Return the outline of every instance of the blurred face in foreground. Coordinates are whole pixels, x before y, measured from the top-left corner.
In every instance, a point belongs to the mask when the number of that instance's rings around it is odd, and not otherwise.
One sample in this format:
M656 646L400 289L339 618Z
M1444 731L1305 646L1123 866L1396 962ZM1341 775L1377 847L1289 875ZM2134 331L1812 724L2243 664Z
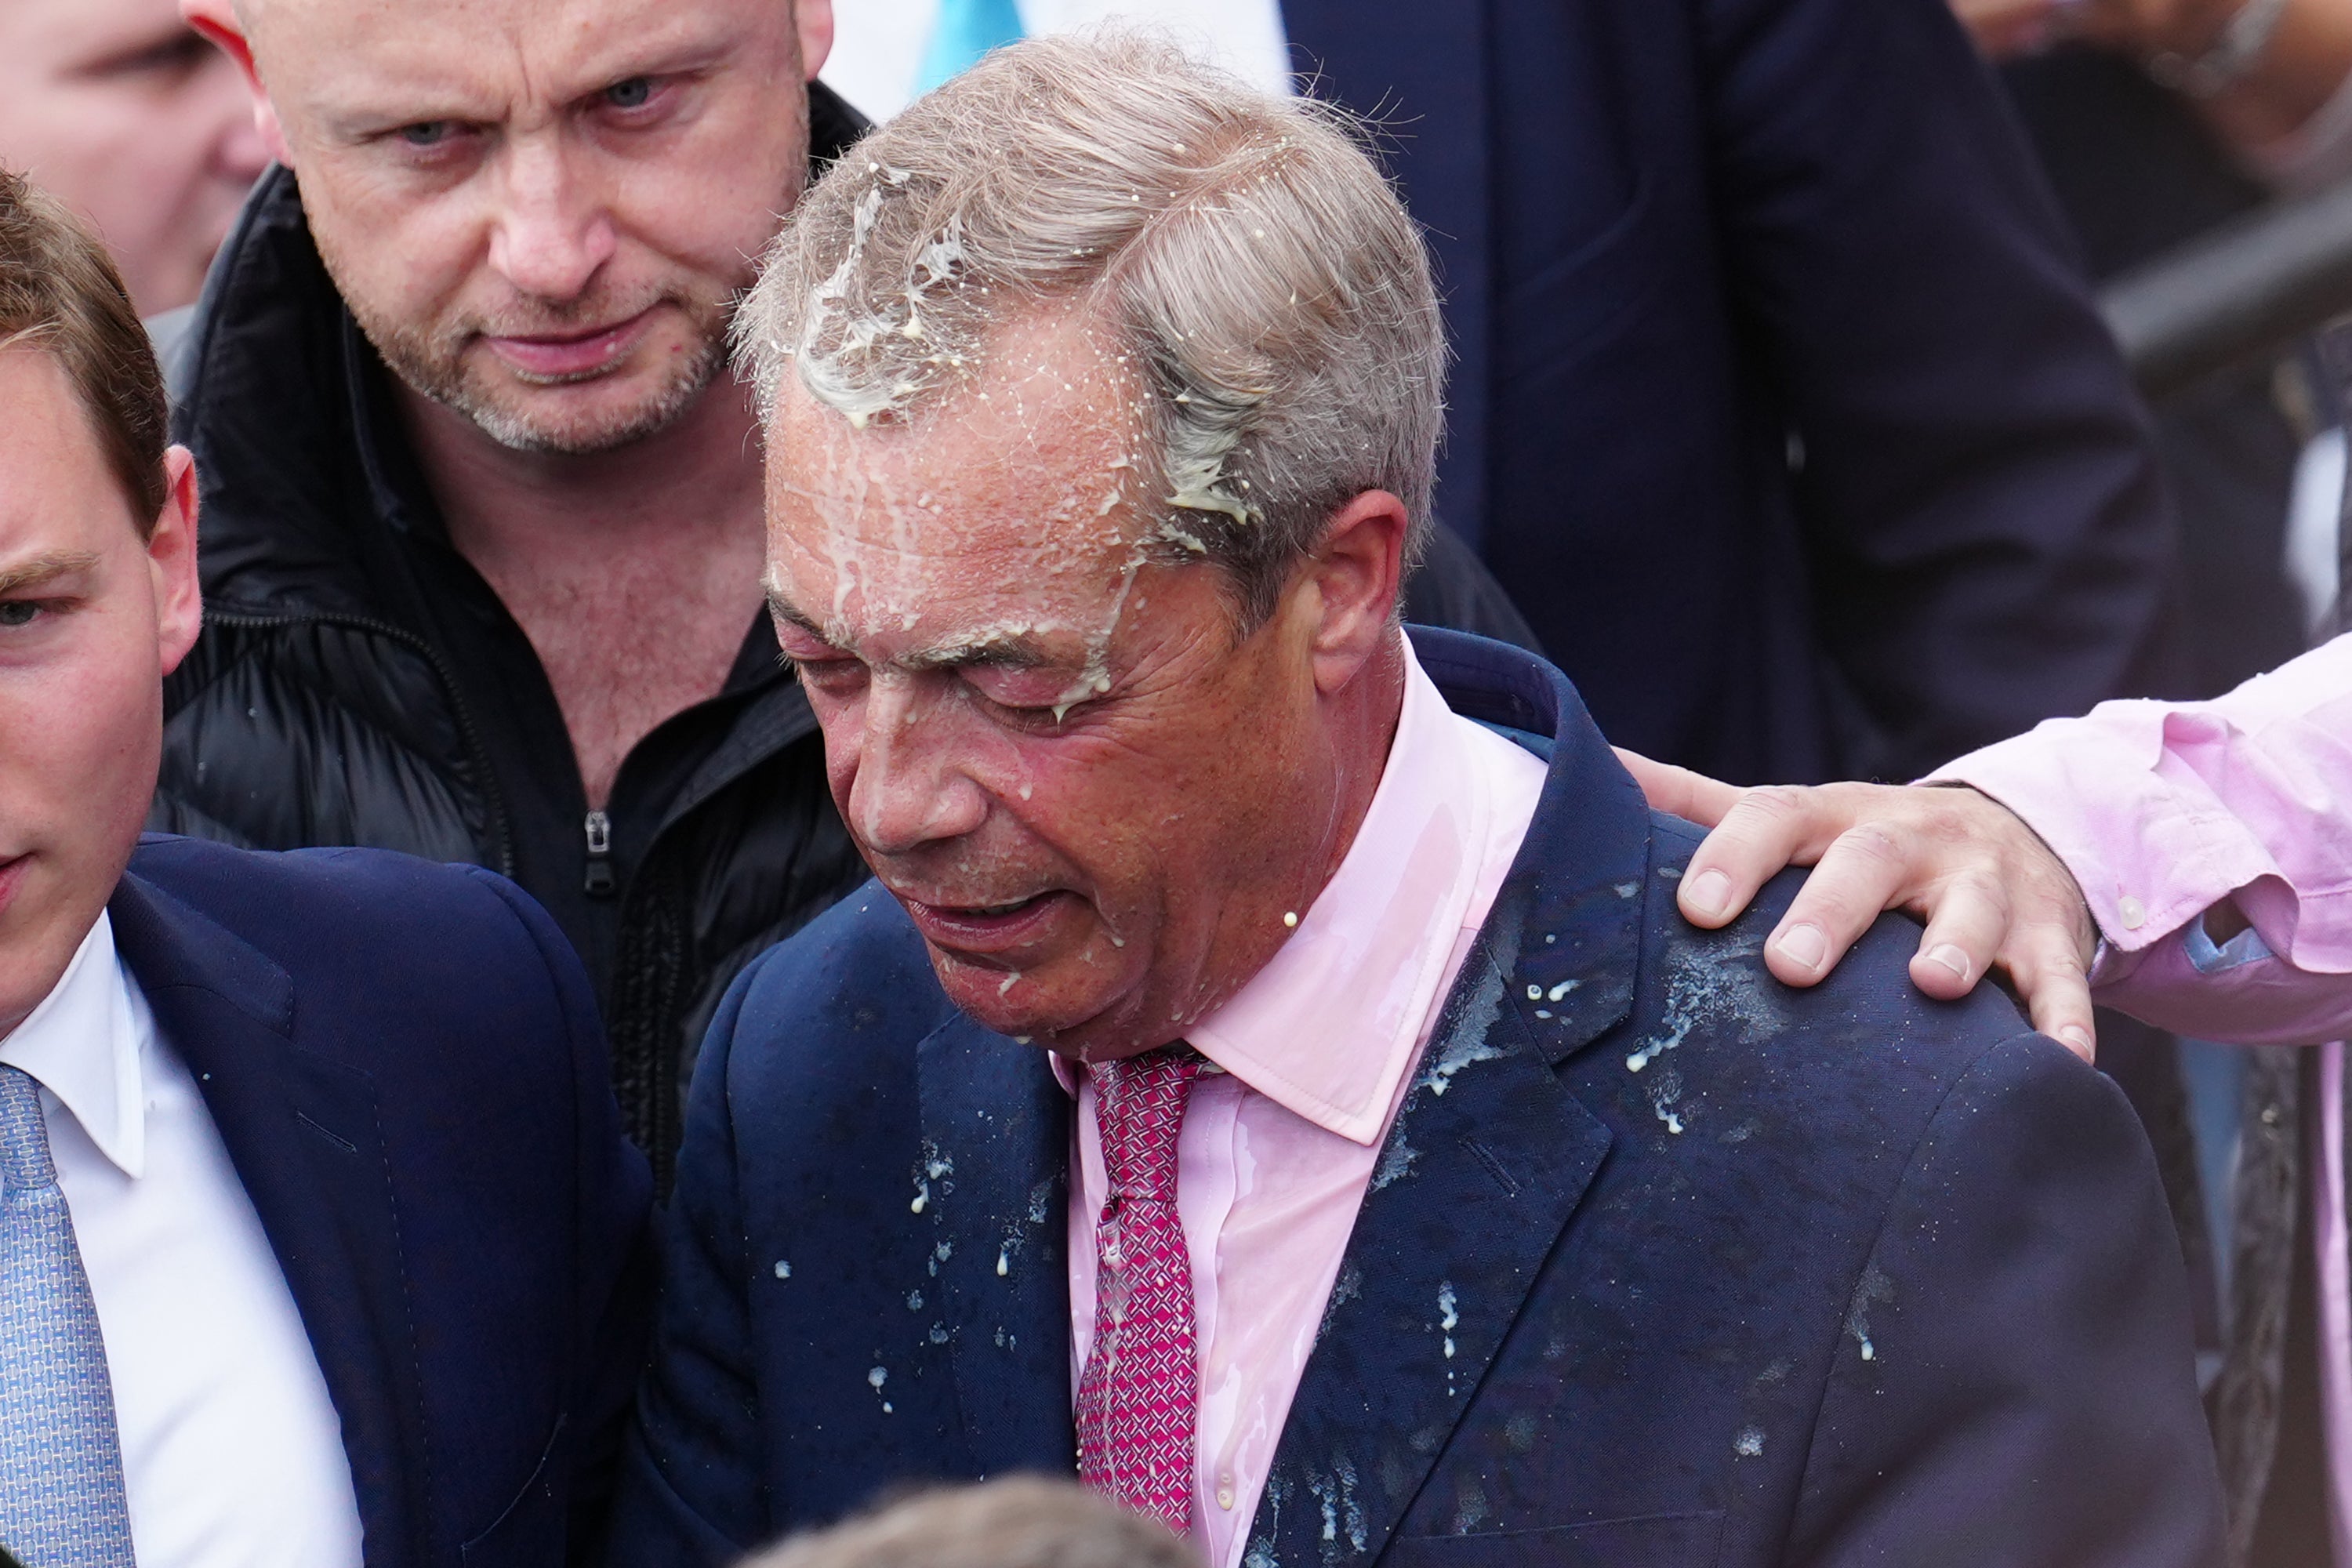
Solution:
M150 315L194 301L212 257L268 157L235 65L182 22L175 0L5 0L0 6L0 163L23 173L89 219L111 248L139 310Z
M1160 510L1127 416L1139 395L1128 371L1093 345L1082 321L1036 318L1001 331L977 385L949 390L910 421L855 429L788 375L769 445L769 584L783 652L797 665L824 732L832 794L871 866L915 921L950 1000L986 1026L1095 1060L1124 1056L1175 1039L1262 967L1339 865L1384 763L1402 687L1392 609L1405 531L1402 504L1372 491L1335 515L1319 553L1296 566L1267 623L1237 637L1234 590L1222 566L1148 560L1140 543Z
M574 453L605 450L660 431L687 411L722 367L730 305L805 180L806 89L831 41L828 0L184 0L190 16L254 72L265 133L299 176L311 232L344 300L383 358L410 387L459 411L498 442L520 450Z
M184 448L169 454L170 498L148 539L100 448L87 415L57 362L32 347L0 349L0 1036L13 1030L54 986L113 889L137 838L155 782L161 742L161 679L184 658L198 633L200 607L195 569L194 472Z

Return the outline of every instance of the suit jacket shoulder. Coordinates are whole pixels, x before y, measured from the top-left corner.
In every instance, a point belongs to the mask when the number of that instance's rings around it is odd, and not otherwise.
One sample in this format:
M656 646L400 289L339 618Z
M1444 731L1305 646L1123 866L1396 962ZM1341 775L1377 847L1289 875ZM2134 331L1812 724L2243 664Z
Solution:
M1640 1562L1664 1547L1619 1521L1655 1515L1719 1542L1721 1563L2201 1563L2216 1553L2217 1495L2194 1385L2179 1256L2151 1154L2127 1102L2109 1080L2023 1024L2009 999L1988 987L1954 1005L1925 998L1906 976L1917 926L1885 916L1821 987L1794 991L1765 971L1760 947L1802 879L1784 876L1727 931L1704 932L1682 921L1672 898L1699 832L1673 819L1653 818L1639 977L1625 1021L1561 1063L1560 1084L1608 1132L1608 1153L1567 1231L1576 1253L1549 1264L1515 1330L1545 1348L1498 1362L1405 1532L1454 1531L1468 1488L1484 1499L1483 1530L1561 1531L1560 1545ZM1511 1451L1512 1424L1644 1436L1577 1446L1572 1467ZM1511 996L1539 1040L1546 999Z
M445 1052L461 1060L503 1024L521 1026L506 1037L505 1066L571 1073L573 1037L596 1031L593 1006L569 984L577 960L543 912L511 883L475 867L431 862L388 851L348 847L259 854L193 839L150 834L135 854L129 872L283 970L293 985L296 1014L288 1020L308 1049L325 1052L350 1065L396 1075L435 1068ZM369 1016L370 1027L353 1030L334 1017L339 1004Z
M544 1563L583 1549L602 1509L646 1327L648 1174L619 1132L593 998L578 961L547 917L517 889L488 872L372 850L245 851L189 839L144 839L110 905L121 953L153 1008L161 1037L188 1063L285 1274L340 1416L363 1526L366 1567Z

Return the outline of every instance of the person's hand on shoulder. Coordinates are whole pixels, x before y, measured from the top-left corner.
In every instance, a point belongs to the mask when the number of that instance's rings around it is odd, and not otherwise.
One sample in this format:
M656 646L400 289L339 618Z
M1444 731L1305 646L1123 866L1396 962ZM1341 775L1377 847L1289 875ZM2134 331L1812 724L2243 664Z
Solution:
M1621 750L1617 755L1641 785L1651 806L1711 828L1679 884L1679 910L1695 925L1716 930L1736 919L1769 879L1791 864L1815 868L1765 944L1767 963L1776 977L1792 986L1811 986L1825 977L1882 911L1900 909L1927 924L1908 973L1923 993L1945 1000L1965 996L1990 968L2009 975L2037 1028L2090 1060L2095 1048L2088 973L2098 934L2082 891L2061 860L2021 819L1985 795L1963 786L1840 784L1743 789Z

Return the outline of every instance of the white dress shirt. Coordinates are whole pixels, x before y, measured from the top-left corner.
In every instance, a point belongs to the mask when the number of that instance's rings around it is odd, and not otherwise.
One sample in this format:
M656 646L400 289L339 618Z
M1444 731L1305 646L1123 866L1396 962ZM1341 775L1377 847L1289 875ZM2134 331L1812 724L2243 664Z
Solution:
M1016 0L1025 34L1032 37L1078 30L1114 19L1162 32L1192 53L1229 69L1260 89L1282 94L1294 90L1292 72L1307 64L1291 60L1279 0ZM940 0L842 0L835 8L835 40L820 79L866 116L878 121L894 115L912 99Z
M40 1083L46 1126L104 1339L121 1446L133 1547L140 1568L359 1568L362 1532L338 1417L278 1263L189 1070L158 1037L145 997L117 957L109 918L102 913L58 985L25 1022L0 1041L0 1059Z

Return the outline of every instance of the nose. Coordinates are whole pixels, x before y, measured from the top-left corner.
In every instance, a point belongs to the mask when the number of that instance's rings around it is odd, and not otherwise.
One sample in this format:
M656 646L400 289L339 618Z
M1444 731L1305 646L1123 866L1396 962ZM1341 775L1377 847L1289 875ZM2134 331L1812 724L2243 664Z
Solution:
M876 679L864 706L865 722L855 742L856 773L847 801L851 826L864 847L877 856L901 856L977 831L988 814L987 795L968 771L950 716L906 680Z
M517 137L505 149L502 204L491 237L490 266L520 294L562 303L580 298L615 249L615 236L608 211L576 169L560 132Z

